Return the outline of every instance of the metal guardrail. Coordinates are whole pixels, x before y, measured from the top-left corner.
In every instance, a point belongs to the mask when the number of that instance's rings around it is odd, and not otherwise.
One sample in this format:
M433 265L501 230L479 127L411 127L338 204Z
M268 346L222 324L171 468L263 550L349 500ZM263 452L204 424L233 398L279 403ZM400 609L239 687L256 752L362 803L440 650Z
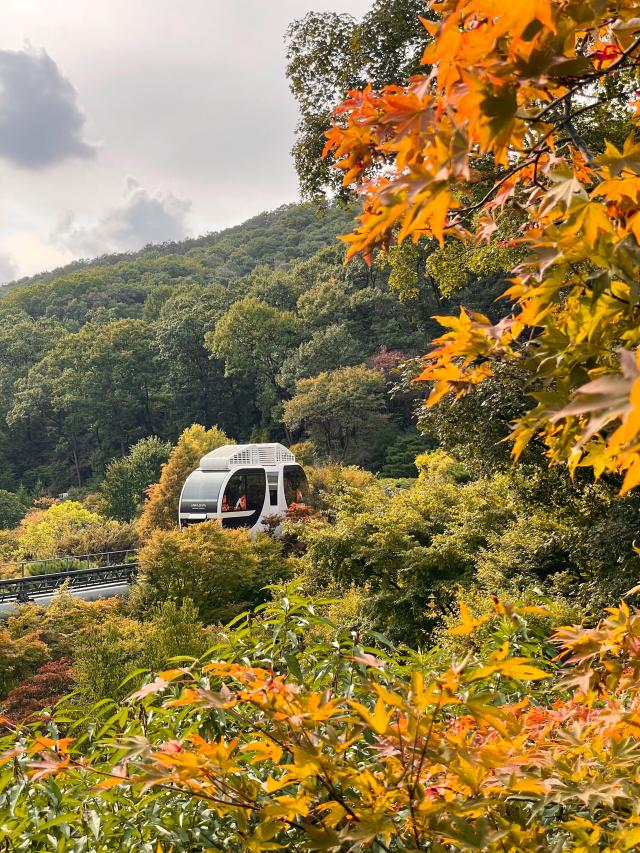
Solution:
M75 570L81 568L106 567L119 565L129 562L135 562L137 555L137 549L122 549L114 551L101 552L79 555L64 555L43 559L25 560L13 564L16 568L16 576L24 577L33 574L43 574L52 573L47 571L50 566L59 571ZM59 568L61 564L66 564L64 569Z
M128 583L137 571L136 552L132 550L121 551L67 558L59 558L46 561L26 561L22 566L37 564L59 564L60 559L76 560L78 564L91 558L110 558L97 565L48 573L39 573L9 578L0 579L0 604L14 601L20 603L28 602L35 596L51 594L67 582L70 589L88 588L118 583ZM118 555L121 561L115 562L112 558Z

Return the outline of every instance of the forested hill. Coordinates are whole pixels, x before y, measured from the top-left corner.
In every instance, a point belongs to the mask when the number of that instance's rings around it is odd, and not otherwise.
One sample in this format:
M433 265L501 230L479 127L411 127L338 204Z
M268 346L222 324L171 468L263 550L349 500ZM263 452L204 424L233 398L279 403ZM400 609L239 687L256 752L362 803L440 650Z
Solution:
M323 246L334 242L336 234L348 230L353 220L353 212L343 206L321 206L314 203L285 205L273 211L264 212L237 226L180 241L149 245L136 252L103 255L94 259L77 261L56 269L20 279L0 287L0 298L15 289L39 283L47 283L76 272L101 267L106 267L175 256L184 256L200 262L206 267L215 271L215 280L223 282L247 273L258 263L275 265L310 256Z
M97 486L110 460L125 455L137 441L152 435L173 442L190 424L216 425L234 440L313 440L322 457L410 475L420 440L411 419L411 399L388 396L400 360L422 353L437 327L428 317L451 306L425 271L425 253L416 279L414 257L394 268L397 280L414 282L401 300L388 265L343 264L344 246L335 236L350 229L352 212L332 205L323 210L308 204L287 206L215 235L76 265L8 287L0 301L0 489L26 489L29 496ZM471 293L462 286L454 296L487 311L494 294L489 279L475 276Z

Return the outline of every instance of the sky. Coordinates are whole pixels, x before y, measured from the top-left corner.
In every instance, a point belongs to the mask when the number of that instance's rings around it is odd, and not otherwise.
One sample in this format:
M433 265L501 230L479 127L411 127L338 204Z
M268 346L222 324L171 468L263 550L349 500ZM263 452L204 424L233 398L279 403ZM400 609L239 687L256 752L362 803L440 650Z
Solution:
M298 199L298 186L290 155L297 113L286 79L284 33L289 22L311 10L347 12L359 18L370 7L370 0L68 0L3 0L0 60L0 283L106 252L134 250L150 242L181 239L232 226L260 212Z

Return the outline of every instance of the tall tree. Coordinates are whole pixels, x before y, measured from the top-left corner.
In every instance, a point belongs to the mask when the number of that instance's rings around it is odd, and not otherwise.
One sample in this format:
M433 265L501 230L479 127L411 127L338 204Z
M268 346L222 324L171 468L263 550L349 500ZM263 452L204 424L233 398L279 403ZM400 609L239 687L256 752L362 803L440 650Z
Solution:
M640 149L635 134L639 119L637 87L640 65L637 7L619 2L593 6L579 2L523 4L482 0L471 5L455 0L436 4L442 20L424 25L433 39L421 61L436 68L434 73L416 76L406 86L353 92L339 108L327 145L344 175L344 186L362 189L364 210L359 227L348 239L351 253L370 255L377 248L427 235L443 243L446 236L467 239L470 227L478 240L490 238L498 226L495 210L514 206L525 220L511 238L525 253L506 295L516 303L512 314L495 324L487 316L465 312L440 320L448 331L436 342L421 377L434 383L431 405L447 394L463 395L493 374L492 361L524 359L532 379L544 387L531 393L536 403L518 421L514 434L516 457L534 437L543 442L552 461L592 467L597 475L606 469L624 474L623 492L640 484L640 374L638 276L640 261ZM581 129L604 108L622 114L630 132L622 145L609 140L595 146ZM489 175L480 165L490 162Z
M303 195L315 196L340 189L340 182L321 156L326 140L324 134L330 123L331 113L347 92L371 80L378 86L403 83L419 69L419 62L423 49L423 31L418 16L427 14L423 0L375 0L370 11L359 21L347 14L311 12L291 25L287 32L287 74L292 92L298 103L300 115L293 155Z
M263 413L264 422L268 425L272 410L287 397L286 388L280 377L281 368L287 356L299 342L300 332L298 320L291 312L279 310L253 297L247 297L235 303L217 323L214 331L206 334L205 342L213 356L224 360L226 376L250 377L254 380L256 397Z
M293 398L284 405L284 420L291 430L303 428L317 447L330 459L352 462L365 462L369 455L367 441L376 428L382 425L384 418L384 379L380 373L365 367L345 367L334 371L322 373L314 378L298 380Z

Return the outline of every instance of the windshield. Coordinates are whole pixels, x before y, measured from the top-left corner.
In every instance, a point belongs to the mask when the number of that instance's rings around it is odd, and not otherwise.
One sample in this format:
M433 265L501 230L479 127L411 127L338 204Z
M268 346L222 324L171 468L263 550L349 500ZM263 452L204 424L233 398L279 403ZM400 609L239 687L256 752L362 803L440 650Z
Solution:
M182 495L182 505L186 511L190 502L195 502L199 503L206 502L207 504L216 503L218 498L221 487L226 475L225 472L205 472L198 470L190 474L185 483ZM208 506L209 511L215 511L215 507Z

